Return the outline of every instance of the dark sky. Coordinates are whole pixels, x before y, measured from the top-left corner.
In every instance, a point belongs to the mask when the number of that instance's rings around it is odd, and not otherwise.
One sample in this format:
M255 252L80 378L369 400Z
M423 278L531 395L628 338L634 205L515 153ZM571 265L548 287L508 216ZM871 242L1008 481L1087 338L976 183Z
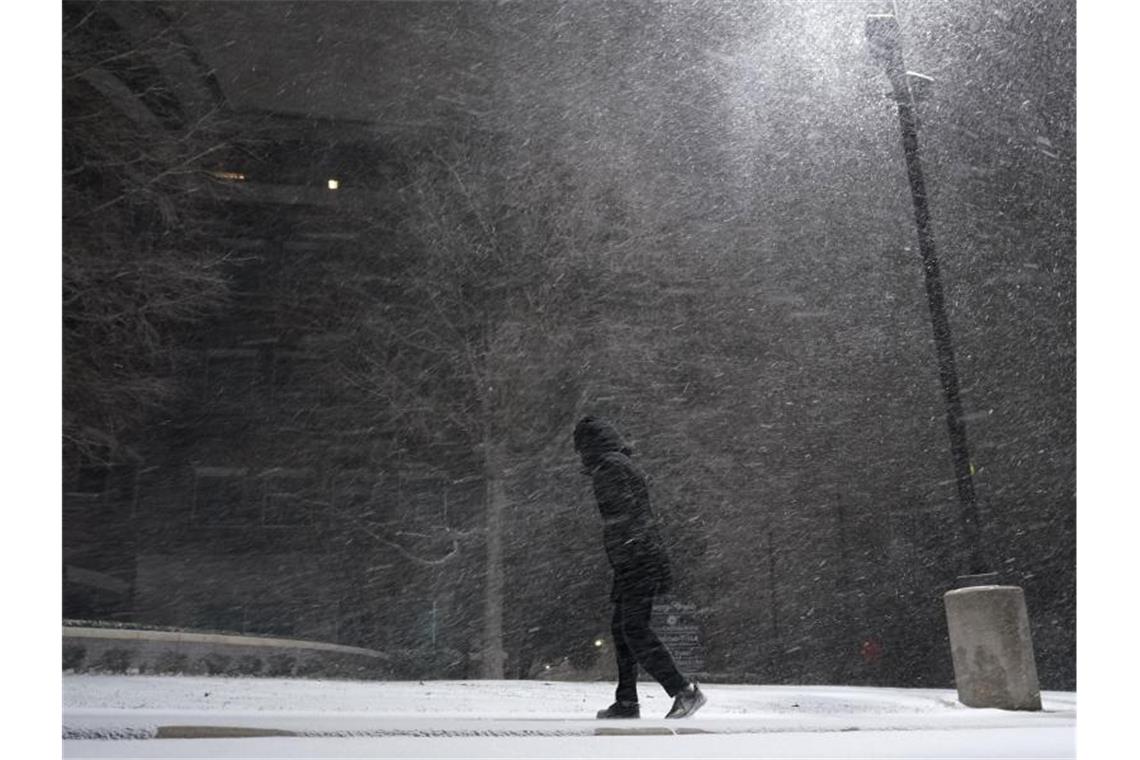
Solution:
M228 2L177 6L186 12L186 28L218 80L231 105L237 109L262 109L348 119L416 122L430 117L436 108L477 95L485 85L484 28L479 19L490 7L485 3L326 2Z

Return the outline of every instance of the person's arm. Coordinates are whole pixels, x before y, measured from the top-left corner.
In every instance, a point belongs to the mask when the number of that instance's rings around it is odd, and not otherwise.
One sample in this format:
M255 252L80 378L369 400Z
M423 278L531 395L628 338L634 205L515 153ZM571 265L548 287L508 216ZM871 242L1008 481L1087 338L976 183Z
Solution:
M635 480L637 473L630 468L617 461L603 461L594 474L595 493L600 511L605 519L610 521L632 519L640 513Z

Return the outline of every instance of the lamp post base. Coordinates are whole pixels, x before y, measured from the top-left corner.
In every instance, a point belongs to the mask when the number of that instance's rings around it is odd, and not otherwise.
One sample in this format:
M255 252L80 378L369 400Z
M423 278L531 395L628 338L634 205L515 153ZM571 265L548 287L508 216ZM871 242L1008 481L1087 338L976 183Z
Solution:
M1034 711L1042 709L1039 684L1035 663L1024 593L1020 587L989 585L961 588L947 592L944 597L956 684L960 703L971 707Z

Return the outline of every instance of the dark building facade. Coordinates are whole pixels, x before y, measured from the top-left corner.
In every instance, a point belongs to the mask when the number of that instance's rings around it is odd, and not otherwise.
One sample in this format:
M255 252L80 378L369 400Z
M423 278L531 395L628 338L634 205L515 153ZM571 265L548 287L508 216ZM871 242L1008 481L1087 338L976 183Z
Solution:
M79 79L95 83L103 106L132 124L153 120L175 136L190 133L207 112L219 123L219 149L187 171L176 204L192 207L198 234L213 239L229 289L222 311L178 330L166 359L177 392L136 433L125 453L66 457L63 485L63 617L291 636L389 650L432 650L466 658L471 642L457 639L447 621L476 614L468 600L476 594L456 578L477 576L480 562L468 533L483 499L478 468L453 453L427 450L383 427L365 395L337 373L347 330L329 295L363 249L394 245L396 153L413 154L433 139L431 133L394 129L378 135L372 125L230 110L189 44L146 45L155 33L173 35L171 18L160 9L128 4L72 4L65 22L69 50L116 50L129 67L87 67ZM376 146L393 146L389 156Z

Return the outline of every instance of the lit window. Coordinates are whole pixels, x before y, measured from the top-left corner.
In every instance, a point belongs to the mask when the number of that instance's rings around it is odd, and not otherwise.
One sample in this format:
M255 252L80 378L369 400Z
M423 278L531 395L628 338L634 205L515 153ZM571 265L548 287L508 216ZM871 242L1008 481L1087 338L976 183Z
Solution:
M339 188L339 181L335 179L329 179L327 185L328 183L328 189L335 190Z
M228 181L244 181L246 178L244 174L232 171L215 171L210 174L217 179Z

